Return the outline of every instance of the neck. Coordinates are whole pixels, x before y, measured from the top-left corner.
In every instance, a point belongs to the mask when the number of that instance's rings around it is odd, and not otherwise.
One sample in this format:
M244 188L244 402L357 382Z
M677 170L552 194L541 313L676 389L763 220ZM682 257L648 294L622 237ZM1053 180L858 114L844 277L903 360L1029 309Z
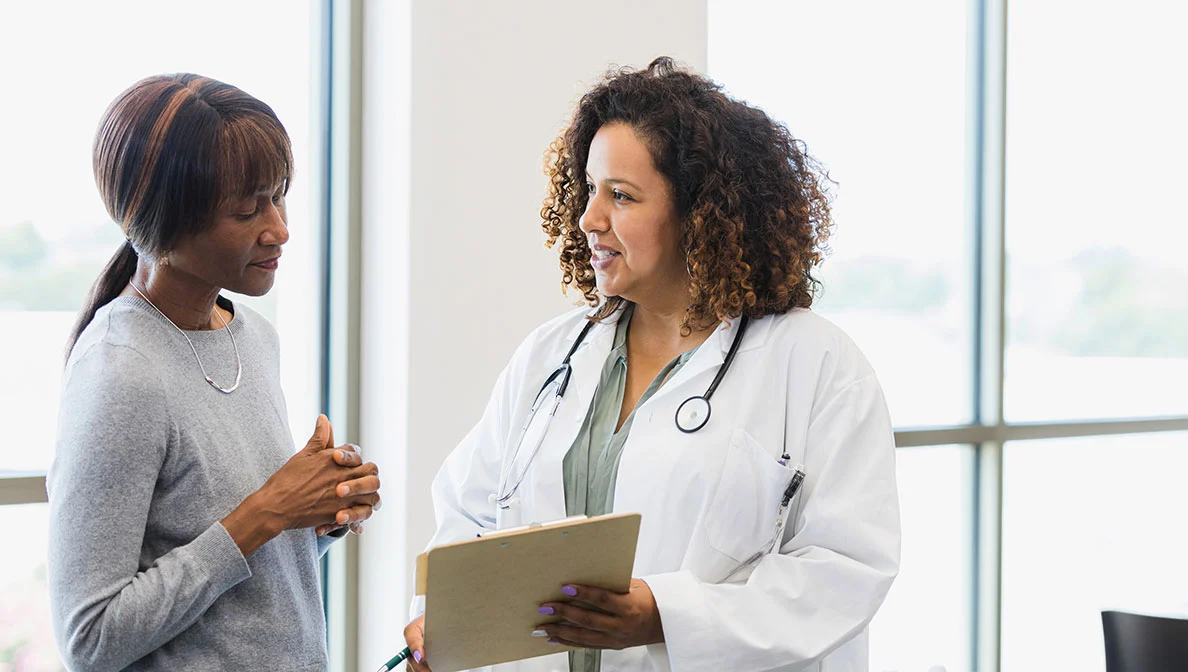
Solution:
M180 329L194 331L220 328L223 324L214 317L215 304L219 288L187 275L174 271L169 267L146 262L142 259L139 263L131 281L135 286L151 303Z
M717 325L695 329L687 335L682 335L682 326L687 308L687 304L660 306L636 303L629 328L629 338L642 345L646 344L667 352L685 352L703 343L715 329Z

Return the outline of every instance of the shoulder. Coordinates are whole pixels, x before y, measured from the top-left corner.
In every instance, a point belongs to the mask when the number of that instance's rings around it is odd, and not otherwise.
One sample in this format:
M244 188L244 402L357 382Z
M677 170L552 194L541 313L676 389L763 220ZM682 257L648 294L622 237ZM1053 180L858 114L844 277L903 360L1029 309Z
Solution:
M124 384L140 387L154 378L154 358L151 353L145 351L145 346L151 347L156 339L147 336L155 326L146 324L144 315L129 306L113 302L99 309L91 322L80 335L71 351L66 366L64 380L67 384L80 375L110 377L113 384Z
M521 343L513 357L513 361L524 359L534 360L538 356L545 356L552 353L567 351L587 323L587 317L592 310L586 306L581 306L558 316L536 327Z
M79 338L71 353L63 373L61 388L60 429L64 431L71 427L90 427L96 422L105 423L115 419L140 426L152 426L168 417L168 405L160 359L144 349L145 341L134 337L135 327L122 320L118 309L100 312Z
M259 340L267 345L274 346L279 344L279 336L274 325L260 313L241 302L231 302L234 310L234 320L242 322L239 331L244 334L247 338Z
M861 380L875 377L875 371L856 343L836 324L809 309L796 309L787 313L763 318L770 321L768 345L788 358L791 370L802 373L809 371L817 372L818 380L830 387L839 389Z

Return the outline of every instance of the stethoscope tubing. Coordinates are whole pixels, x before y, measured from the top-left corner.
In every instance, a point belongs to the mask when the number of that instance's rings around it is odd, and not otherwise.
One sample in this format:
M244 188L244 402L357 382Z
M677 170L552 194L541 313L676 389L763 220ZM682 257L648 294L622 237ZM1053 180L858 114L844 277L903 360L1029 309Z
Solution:
M560 378L541 438L533 450L524 468L510 489L506 488L510 473L501 474L500 494L492 499L502 509L508 509L543 444L543 438L558 408L569 383L572 371L570 360L596 322L588 320L568 351L559 367L550 374L538 392L517 440L516 448L508 464L508 469L512 469L524 440L540 408L541 396L553 382ZM727 355L711 383L704 394L687 398L678 408L674 416L674 421L679 431L688 434L696 432L707 423L712 412L710 400L733 362L749 323L749 318L744 315L740 320ZM704 404L704 417L694 416L696 424L683 425L681 417L682 410L690 403Z

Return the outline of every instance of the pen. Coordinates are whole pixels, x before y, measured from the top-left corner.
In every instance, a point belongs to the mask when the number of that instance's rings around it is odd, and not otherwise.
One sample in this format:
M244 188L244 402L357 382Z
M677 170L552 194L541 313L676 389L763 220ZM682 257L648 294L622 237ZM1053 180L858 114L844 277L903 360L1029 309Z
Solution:
M411 655L411 651L409 647L405 647L403 650L378 669L377 672L389 672L402 662L408 659Z
M804 468L804 464L798 464L794 474L788 486L784 492L781 503L781 508L787 507L791 500L795 495L799 489L805 476Z

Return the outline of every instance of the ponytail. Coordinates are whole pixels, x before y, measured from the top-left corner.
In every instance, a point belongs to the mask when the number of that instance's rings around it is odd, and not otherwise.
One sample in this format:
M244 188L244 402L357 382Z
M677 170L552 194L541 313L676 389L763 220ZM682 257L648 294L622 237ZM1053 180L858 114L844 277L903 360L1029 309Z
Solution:
M91 322L99 309L120 295L131 279L137 267L138 256L130 241L125 241L109 261L94 283L83 308L80 312L68 342L67 353L68 358L81 334Z

